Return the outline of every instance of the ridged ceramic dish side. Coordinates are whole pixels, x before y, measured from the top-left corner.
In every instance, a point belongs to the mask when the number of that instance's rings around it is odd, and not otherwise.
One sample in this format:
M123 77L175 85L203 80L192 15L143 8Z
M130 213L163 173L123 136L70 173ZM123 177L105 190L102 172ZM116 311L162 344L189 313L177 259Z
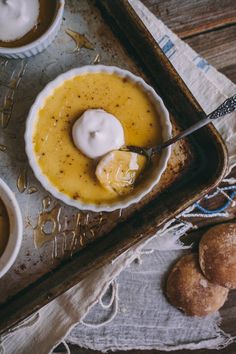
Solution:
M0 56L5 57L11 59L22 59L33 56L38 54L47 48L53 41L58 33L60 28L63 15L65 0L58 0L58 9L55 18L50 26L43 35L34 41L26 45L14 48L10 48L0 47Z
M0 178L0 197L2 201L6 208L8 214L10 225L10 232L8 241L5 249L0 259L0 278L8 271L13 264L19 252L22 241L23 229L23 223L21 214L19 206L14 194L4 181Z
M97 66L85 66L81 68L75 68L59 76L53 81L49 83L37 97L30 111L27 119L25 137L26 151L30 165L32 168L36 177L44 187L47 190L55 197L61 200L67 204L83 210L89 210L98 212L103 211L113 211L117 209L122 209L140 201L145 195L149 193L152 189L159 181L163 172L165 171L169 157L172 149L168 148L164 149L161 155L160 160L153 178L147 181L137 193L133 192L121 201L115 202L110 204L106 203L98 205L86 203L76 200L76 201L68 196L58 191L55 187L42 172L37 162L32 139L39 109L43 106L46 98L52 94L53 90L63 84L65 81L77 76L84 75L88 73L96 73L103 72L111 74L115 74L121 77L125 77L139 85L147 93L154 104L159 114L162 131L163 142L171 137L171 125L168 112L165 107L162 100L150 86L146 84L144 80L125 70L111 66L95 65Z

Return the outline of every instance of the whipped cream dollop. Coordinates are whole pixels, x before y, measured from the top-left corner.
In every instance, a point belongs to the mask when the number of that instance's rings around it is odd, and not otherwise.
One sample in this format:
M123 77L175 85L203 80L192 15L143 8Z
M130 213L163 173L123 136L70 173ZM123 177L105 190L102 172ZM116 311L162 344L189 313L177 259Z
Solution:
M22 37L32 29L37 23L38 18L39 14L39 0L0 0L0 40L5 41L13 41L18 39Z
M72 135L74 143L79 150L85 155L90 158L94 159L100 157L113 150L117 150L125 144L124 133L123 128L119 120L114 116L101 109L89 109L83 113L79 119L74 123L72 131Z

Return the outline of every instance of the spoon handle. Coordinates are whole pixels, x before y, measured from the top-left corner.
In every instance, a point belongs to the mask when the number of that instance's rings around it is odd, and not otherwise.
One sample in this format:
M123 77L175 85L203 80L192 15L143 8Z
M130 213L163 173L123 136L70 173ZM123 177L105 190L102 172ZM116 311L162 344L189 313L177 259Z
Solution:
M190 127L186 129L182 132L178 134L172 138L163 143L162 143L157 146L151 149L153 154L158 153L164 148L169 146L181 139L188 136L189 135L198 130L202 127L208 124L211 120L209 118L205 118L197 122Z
M236 95L233 96L225 100L218 108L208 115L203 119L197 122L193 125L174 137L161 144L160 144L152 149L152 154L158 153L159 152L164 148L171 145L177 141L191 134L206 125L212 120L226 115L232 112L236 109Z
M224 116L232 112L236 109L236 93L235 95L227 99L215 110L206 117L209 117L211 119L216 119L220 117Z

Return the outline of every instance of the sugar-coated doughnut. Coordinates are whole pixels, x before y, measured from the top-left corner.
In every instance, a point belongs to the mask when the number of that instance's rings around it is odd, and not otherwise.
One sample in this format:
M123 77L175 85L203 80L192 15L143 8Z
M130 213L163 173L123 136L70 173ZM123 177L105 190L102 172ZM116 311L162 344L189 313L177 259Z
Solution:
M223 306L228 294L228 289L225 288L218 285L213 284L207 280L201 271L198 260L198 254L190 254L182 257L173 267L170 272L167 280L166 295L172 305L180 309L188 315L195 316L205 316L216 311Z
M231 289L236 288L236 224L222 224L213 227L208 230L203 236L200 242L199 249L199 260L202 271L206 277L208 279L212 282Z

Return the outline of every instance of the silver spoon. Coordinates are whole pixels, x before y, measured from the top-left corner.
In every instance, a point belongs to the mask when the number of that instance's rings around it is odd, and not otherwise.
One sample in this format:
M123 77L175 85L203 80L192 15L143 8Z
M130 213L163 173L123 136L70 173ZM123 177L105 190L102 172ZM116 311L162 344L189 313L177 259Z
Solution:
M128 151L137 153L145 156L149 159L154 155L161 152L162 149L167 147L198 130L208 124L213 120L226 115L232 112L236 109L236 95L235 95L225 100L216 110L215 110L204 118L174 137L154 147L148 148L141 147L129 145L120 149L123 151Z

